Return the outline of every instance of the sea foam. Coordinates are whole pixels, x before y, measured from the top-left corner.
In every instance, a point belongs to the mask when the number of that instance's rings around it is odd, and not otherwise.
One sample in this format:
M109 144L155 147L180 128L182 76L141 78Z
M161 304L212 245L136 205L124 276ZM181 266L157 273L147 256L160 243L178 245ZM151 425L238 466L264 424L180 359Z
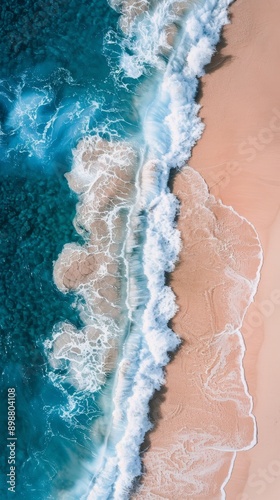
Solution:
M75 224L90 241L84 249L73 248L73 253L97 251L96 241L105 241L101 259L113 256L122 260L125 277L117 286L117 290L123 290L121 283L126 283L125 301L128 320L126 336L118 330L116 337L122 336L123 344L118 342L120 357L113 384L114 410L108 422L104 443L92 469L94 478L89 493L79 483L72 493L72 498L90 498L96 500L128 498L134 479L141 474L139 448L151 426L148 416L150 400L155 390L160 388L164 380L163 369L169 359L169 354L179 346L180 340L167 325L176 312L175 296L165 282L165 273L173 270L181 247L180 235L174 223L179 207L178 201L168 187L170 171L182 167L190 156L192 147L201 135L204 126L198 116L199 106L195 101L199 78L203 73L205 64L209 62L219 39L221 28L228 22L227 11L230 0L212 0L194 2L163 0L150 5L146 2L115 2L114 6L122 11L120 25L125 34L121 41L122 55L119 63L124 77L137 79L144 74L155 74L148 97L140 96L142 123L142 148L136 168L136 193L133 203L127 192L124 197L128 200L126 222L120 226L126 229L126 234L121 231L122 237L108 239L108 230L103 233L104 219L91 216L104 208L96 200L95 190L100 186L89 179L93 175L97 176L100 166L94 170L96 163L94 150L101 138L87 138L73 155L77 158L87 142L92 146L87 168L85 156L68 177L70 187L78 192L81 200ZM75 342L67 324L67 331L55 333L48 345L53 366L62 358L67 359L68 373L74 384L81 383L76 381L77 343L82 334L83 352L90 353L88 336L85 331L77 335ZM104 321L104 297L96 293L96 284L93 279L88 284L78 285L77 292L82 294L87 306L82 316L85 323ZM102 168L107 172L107 162L114 167L109 176L114 179L115 151L132 148L119 141L114 141L102 149ZM112 312L117 312L117 319L123 304L116 305L113 299L106 301L109 308L105 315L110 325L120 324ZM61 285L61 265L56 265L55 270L56 282L62 291L65 284L65 272ZM115 195L115 188L108 194L105 180L101 192L107 198ZM116 212L114 204L110 203L110 217L105 219L106 225ZM90 390L94 391L104 379L89 375L97 381ZM125 243L115 253L115 241ZM62 263L67 252L66 247L59 259ZM105 250L112 242L114 252ZM113 278L118 280L119 274L113 273ZM104 272L104 281L109 276ZM114 223L112 228L120 227ZM97 229L101 225L101 234Z
M245 348L241 332L244 316L255 294L259 280L262 255L259 238L251 224L209 193L207 185L199 173L186 166L179 175L180 183L175 182L174 189L180 200L181 210L178 226L181 230L183 245L180 262L173 275L174 292L185 289L184 296L179 295L182 306L176 319L176 331L181 334L185 341L176 358L176 369L169 372L169 389L161 408L161 418L159 427L151 437L151 446L144 460L146 474L137 493L133 498L156 498L164 491L166 498L224 498L224 487L229 478L237 451L248 449L256 443L256 430L255 419L252 413L252 399L248 391L242 364Z
M123 308L124 283L121 278L124 265L123 252L123 240L131 199L134 189L134 165L136 157L132 147L125 143L108 142L97 136L84 138L74 151L74 164L71 172L66 175L71 189L79 194L80 200L74 222L75 228L84 238L85 242L83 246L76 243L66 244L54 266L54 280L57 286L62 292L75 291L79 298L80 315L86 326L79 331L67 322L62 322L55 326L52 339L45 342L51 365L58 373L51 373L52 380L58 385L70 383L76 387L78 391L97 392L104 383L107 375L114 368L118 357L124 329ZM62 376L59 371L63 369L67 372Z
M138 359L138 367L131 382L133 388L131 396L125 400L121 390L117 391L119 397L115 401L116 415L118 406L125 408L125 419L122 411L123 432L110 457L104 459L102 469L89 497L93 499L109 498L120 499L127 498L135 477L141 474L141 465L139 455L139 447L151 425L147 417L149 400L154 392L163 382L163 367L168 361L168 352L173 351L179 344L179 340L167 326L168 320L177 312L173 293L165 283L165 273L173 270L180 248L180 238L174 224L174 220L178 207L178 202L174 195L170 193L168 182L171 168L180 168L189 157L192 147L199 138L203 130L203 125L197 115L199 107L195 100L199 78L203 73L204 65L209 62L217 44L222 26L228 22L227 14L228 0L197 2L190 7L190 2L183 2L179 17L174 7L179 3L169 1L157 3L150 11L145 7L139 17L135 16L126 21L126 30L127 36L123 45L124 52L120 63L127 76L137 78L151 67L156 67L161 76L157 81L153 99L146 106L146 112L142 121L146 152L140 176L140 192L138 204L147 211L147 225L143 264L150 296L143 315L143 336ZM164 61L162 47L163 43L160 35L170 24L180 20L181 27L168 63ZM125 7L123 16L127 16Z

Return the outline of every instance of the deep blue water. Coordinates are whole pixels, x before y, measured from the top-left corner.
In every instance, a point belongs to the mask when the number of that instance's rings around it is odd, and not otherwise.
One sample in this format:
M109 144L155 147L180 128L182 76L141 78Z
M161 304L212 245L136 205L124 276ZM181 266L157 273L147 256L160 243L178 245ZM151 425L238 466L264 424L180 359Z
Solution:
M71 150L83 135L98 130L105 136L112 134L129 134L137 129L137 117L131 103L131 93L117 86L113 77L112 66L118 55L117 48L111 52L111 61L105 56L104 37L110 28L116 29L118 16L105 1L66 0L3 0L0 8L1 24L0 57L0 116L1 120L0 141L0 247L1 279L0 352L2 369L0 418L1 472L0 498L8 498L7 485L7 387L16 388L17 484L14 498L31 499L56 498L57 490L70 490L82 473L83 462L92 459L94 452L94 444L89 434L90 423L102 413L91 396L84 398L71 421L62 417L62 411L67 405L67 395L72 394L69 386L62 394L47 377L48 365L42 346L44 340L50 337L54 323L66 319L80 327L80 322L73 295L64 295L57 290L52 279L53 264L65 243L79 240L72 223L77 198L69 189L63 174L71 168L72 155Z
M127 37L118 29L118 16L105 0L2 0L0 7L0 249L1 273L0 357L1 361L0 414L0 498L83 500L91 490L94 500L127 498L136 477L142 473L139 448L151 424L148 417L150 399L163 383L163 368L180 341L167 324L176 312L174 296L164 278L173 269L180 250L180 236L174 225L179 203L167 187L170 170L184 165L203 129L196 102L198 80L218 41L220 29L226 21L226 9L231 0L209 0L194 2L194 10L176 16L176 1L150 1L148 13L140 13ZM65 243L83 243L83 256L79 264L72 260L81 249L72 246L72 256L66 255L65 288L78 285L68 272L77 267L84 283L78 290L79 295L60 293L53 282L53 266ZM15 388L16 395L16 494L9 493L7 487L8 459L7 388ZM81 139L90 134L109 141L87 140L75 155L73 177L79 172L83 190L77 224L87 239L84 243L72 224L78 199L68 186L65 175L73 165L73 150ZM178 31L170 50L161 36L175 23ZM90 395L90 385L76 383L82 373L85 381L101 373L102 377ZM65 322L58 337L53 329L61 321ZM82 325L79 314L83 309L86 325ZM52 354L45 352L55 338ZM100 165L104 165L104 175L98 177ZM98 161L91 161L93 152Z

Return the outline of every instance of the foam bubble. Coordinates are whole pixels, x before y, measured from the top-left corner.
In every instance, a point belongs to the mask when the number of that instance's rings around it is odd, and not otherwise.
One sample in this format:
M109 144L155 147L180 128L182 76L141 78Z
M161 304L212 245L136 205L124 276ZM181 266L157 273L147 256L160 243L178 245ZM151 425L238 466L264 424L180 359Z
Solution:
M244 342L240 331L246 310L252 301L257 288L262 258L260 243L253 227L230 207L225 206L209 194L206 184L199 173L186 166L180 174L180 185L175 190L181 202L181 213L178 226L182 231L183 246L180 254L182 258L175 271L174 279L175 292L179 292L181 308L178 313L175 329L186 341L177 356L176 377L181 380L175 395L168 392L161 408L161 435L151 435L151 447L144 459L146 473L139 491L133 498L152 498L165 490L166 496L200 496L212 498L224 498L224 487L230 476L236 452L250 448L256 443L256 427L252 409L252 399L248 392L242 363L245 350ZM171 402L174 406L171 425L169 407ZM171 368L170 385L174 384L174 373ZM185 295L180 294L183 287ZM176 412L177 402L180 408Z
M86 238L84 246L74 243L66 244L54 265L54 280L58 288L64 293L74 290L80 299L79 306L82 319L86 326L80 330L65 322L60 323L54 330L52 339L45 343L52 367L57 372L51 376L59 386L69 382L80 391L95 392L104 384L107 374L115 368L125 329L124 298L126 284L122 276L122 270L125 266L123 254L124 236L130 208L134 193L135 167L136 156L131 146L123 142L108 142L98 136L82 139L73 153L74 159L72 171L66 174L71 189L79 194L79 202L74 223L79 232ZM68 373L61 375L61 369L66 369Z
M193 6L190 12L184 11L186 22L181 24L183 26L168 64L161 58L160 51L162 30L172 21L176 13L172 2L163 2L157 5L151 13L147 11L131 23L126 43L130 53L124 52L121 64L127 76L138 78L150 64L163 72L143 120L143 130L147 151L147 160L142 169L141 180L143 188L138 204L147 210L147 229L144 250L144 270L150 295L143 317L143 329L144 341L139 356L139 366L132 383L133 390L130 398L125 400L120 391L117 404L125 404L125 410L121 414L123 419L126 414L124 433L108 459L104 459L102 471L91 493L91 498L126 498L134 478L141 470L138 453L139 447L150 424L147 418L148 402L155 389L162 383L162 368L168 361L168 351L174 350L180 341L167 326L168 319L175 314L176 308L173 294L165 285L164 273L173 269L180 247L180 237L174 226L174 220L178 206L176 198L169 193L168 184L170 169L181 167L191 154L191 149L203 132L203 125L197 115L199 108L195 101L199 76L203 75L203 68L213 54L222 26L227 23L227 8L230 0L210 0L203 4L199 2ZM244 280L245 302L250 300L254 293ZM201 200L207 199L207 189L201 189ZM237 320L238 325L243 318L244 308ZM108 481L108 470L114 479ZM232 452L228 464L232 464Z
M126 34L121 43L123 52L120 64L125 75L136 79L152 67L156 69L153 97L149 94L149 102L141 101L145 108L142 117L143 136L145 148L139 176L135 176L139 165L132 147L124 142L105 141L99 137L89 137L80 142L74 153L74 167L67 176L69 185L80 197L74 225L87 241L83 247L65 247L55 268L55 279L61 290L74 289L84 298L83 317L88 327L91 323L104 334L103 324L110 329L111 338L118 338L128 331L113 384L114 406L111 421L105 420L103 433L104 443L94 467L94 479L89 498L96 499L114 498L120 500L127 498L135 477L141 473L139 448L151 424L148 418L149 402L155 390L160 388L164 380L163 368L169 360L169 352L175 350L180 341L167 324L176 311L175 296L165 282L165 273L172 271L181 248L180 235L174 221L179 207L178 200L170 193L168 182L171 168L181 167L189 157L193 146L203 132L203 125L198 117L199 106L195 100L199 77L214 51L222 26L227 23L227 10L230 0L208 0L204 3L165 0L151 4L144 2L115 1L114 6L122 10L121 26ZM52 346L54 364L66 361L70 377L75 380L78 360L77 343L80 338L84 353L91 352L86 332L75 332L67 327L67 331L59 331ZM207 197L206 188L201 187L200 199L203 203ZM99 358L103 360L107 350L103 347ZM95 373L91 379L99 381ZM124 321L124 310L129 321ZM204 215L211 218L206 209ZM122 272L126 279L121 280ZM86 270L82 276L81 268Z
M52 340L46 342L46 347L50 353L50 364L55 369L64 369L63 382L71 384L79 391L85 391L96 392L105 381L106 375L114 369L118 352L118 339L112 335L111 329L101 330L94 325L90 325L78 331L74 326L66 322L57 325L53 334Z
M190 6L193 2L189 0L182 1L166 0L150 3L145 0L136 1L124 0L123 1L113 2L113 6L117 4L118 8L121 10L120 27L127 36L122 45L124 50L121 62L121 66L129 77L138 78L145 70L145 66L147 65L161 69L165 68L165 57L170 55L172 49L175 45L178 33L178 26L180 26Z

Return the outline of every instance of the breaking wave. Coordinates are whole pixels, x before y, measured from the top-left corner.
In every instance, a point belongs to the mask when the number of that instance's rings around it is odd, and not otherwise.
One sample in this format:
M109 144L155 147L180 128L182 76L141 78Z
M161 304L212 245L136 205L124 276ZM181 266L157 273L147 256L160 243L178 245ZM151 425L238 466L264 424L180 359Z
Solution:
M79 195L79 201L74 224L77 231L84 238L84 245L72 243L65 246L54 267L54 280L61 292L75 291L78 297L80 315L85 326L79 330L67 321L57 324L52 337L45 345L52 369L50 376L55 384L62 388L69 384L75 387L74 399L85 394L102 392L103 420L95 423L92 430L94 438L103 442L90 468L93 479L89 488L80 480L67 498L115 499L120 500L128 497L135 478L141 474L139 448L151 426L148 416L150 400L155 390L160 388L164 381L163 367L168 363L170 353L179 346L180 340L167 325L176 312L175 296L165 282L165 273L173 271L181 246L180 234L174 223L179 207L178 199L171 193L168 184L171 170L181 168L190 156L192 147L202 134L203 125L198 117L199 106L196 102L198 78L203 75L204 67L209 62L219 39L221 28L228 22L227 11L230 0L185 1L164 0L156 2L132 1L111 1L112 7L121 11L119 23L123 34L107 33L106 45L119 43L121 50L116 82L121 85L133 79L140 81L133 103L141 118L141 131L123 140L118 134L109 141L98 131L82 139L74 150L73 169L67 176L69 187Z

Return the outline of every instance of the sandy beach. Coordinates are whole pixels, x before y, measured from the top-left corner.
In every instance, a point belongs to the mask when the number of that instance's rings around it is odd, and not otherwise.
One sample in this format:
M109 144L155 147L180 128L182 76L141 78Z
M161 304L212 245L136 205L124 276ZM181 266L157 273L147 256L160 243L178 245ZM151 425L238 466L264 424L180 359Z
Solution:
M280 482L280 401L278 397L280 377L278 321L280 317L280 266L279 262L280 228L279 206L280 202L280 73L278 69L280 3L276 0L265 3L260 0L239 0L230 7L231 24L225 27L222 41L202 80L200 100L201 108L200 115L206 127L202 138L195 147L190 162L174 180L173 191L181 201L181 209L178 225L182 232L183 248L178 266L171 277L171 285L177 297L179 310L171 326L182 339L182 347L167 368L166 389L152 404L152 418L158 423L147 439L148 450L144 455L145 474L137 498L218 499L225 495L230 500L275 500L279 498ZM252 223L263 248L264 261L255 301L243 316L256 289L260 264L260 247ZM242 321L241 335L238 329Z

